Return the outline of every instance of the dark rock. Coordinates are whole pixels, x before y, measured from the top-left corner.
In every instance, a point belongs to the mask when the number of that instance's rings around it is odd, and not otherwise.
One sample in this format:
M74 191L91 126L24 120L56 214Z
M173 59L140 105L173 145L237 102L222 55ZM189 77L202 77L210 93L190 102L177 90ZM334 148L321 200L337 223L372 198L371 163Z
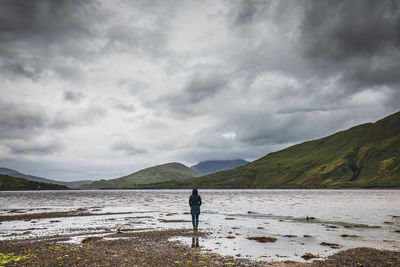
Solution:
M338 226L328 225L326 227L331 229L335 229L339 227Z
M342 234L341 237L348 237L353 238L357 238L360 236L356 235Z
M83 239L81 243L84 243L82 244L86 243L98 241L103 239L103 237L93 236L92 237L88 237L84 239Z
M310 253L307 253L301 256L303 259L308 260L314 258L318 258L320 257Z
M247 237L247 239L252 240L254 240L261 243L274 242L276 242L277 239L272 237Z
M321 243L320 244L320 245L325 246L329 246L331 248L335 249L339 249L340 247L340 245L335 243L323 242Z
M294 238L298 236L295 235L285 235L282 237Z

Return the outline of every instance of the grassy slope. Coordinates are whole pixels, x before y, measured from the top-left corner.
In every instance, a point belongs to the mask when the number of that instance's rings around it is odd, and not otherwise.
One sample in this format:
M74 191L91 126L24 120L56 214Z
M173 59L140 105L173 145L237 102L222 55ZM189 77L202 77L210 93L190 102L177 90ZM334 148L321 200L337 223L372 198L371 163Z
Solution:
M171 180L177 180L190 177L196 176L200 175L185 165L178 163L168 163L166 164L160 165L152 167L133 173L129 175L114 179L96 181L90 184L82 186L81 189L96 189L119 188L134 188L140 184L147 184L152 183L163 182Z
M197 178L193 178L148 186L154 188L190 188L194 187L205 188L335 188L358 187L400 187L400 111L377 122L360 125L324 138L299 144L277 152L269 154L245 166L230 170Z
M191 166L191 168L199 173L204 175L218 172L220 171L229 170L242 166L247 165L249 162L245 160L241 159L237 159L235 160L216 160L204 161L197 164L193 166Z
M69 188L65 186L61 185L45 183L41 182L30 181L26 179L13 177L6 175L0 175L0 190L68 190Z
M73 189L79 188L80 186L93 182L90 180L84 180L67 182L48 179L46 178L35 176L24 174L12 169L6 168L0 168L0 174L6 175L17 178L23 178L32 181L53 184L63 185Z

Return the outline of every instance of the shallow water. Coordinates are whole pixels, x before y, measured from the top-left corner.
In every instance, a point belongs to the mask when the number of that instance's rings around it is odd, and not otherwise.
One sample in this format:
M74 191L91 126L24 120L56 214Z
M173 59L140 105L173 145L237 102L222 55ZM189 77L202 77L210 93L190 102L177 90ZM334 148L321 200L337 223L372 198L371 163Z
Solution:
M371 247L383 249L400 250L400 233L394 232L400 230L400 190L199 190L203 201L199 228L212 234L206 238L200 238L199 244L202 249L208 249L221 254L265 260L290 260L303 261L301 256L308 252L322 256L330 255L342 249L358 247ZM65 234L71 236L70 242L79 242L88 235L103 235L108 231L114 231L118 229L154 229L191 228L188 203L190 190L108 190L104 191L44 191L0 192L0 215L6 215L75 210L79 208L95 213L118 212L133 212L127 214L37 219L28 221L3 221L0 225L0 239L18 239ZM252 236L265 236L277 238L275 243L260 243L246 238ZM336 243L342 247L336 250L319 244L323 242ZM178 238L179 241L191 246L193 238ZM346 234L359 237L341 237ZM316 219L306 220L308 216ZM174 220L179 222L168 222Z

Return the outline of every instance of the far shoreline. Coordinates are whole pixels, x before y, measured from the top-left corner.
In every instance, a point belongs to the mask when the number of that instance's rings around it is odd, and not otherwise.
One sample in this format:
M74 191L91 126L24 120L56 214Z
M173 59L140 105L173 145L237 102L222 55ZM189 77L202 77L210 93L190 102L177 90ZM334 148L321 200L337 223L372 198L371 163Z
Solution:
M341 190L346 191L383 191L400 190L400 187L394 187L389 188L385 187L379 188L380 187L368 188L207 188L195 187L202 190L234 190L241 191L239 190L246 191L262 191L266 190L273 191L330 191L337 191ZM135 191L166 190L191 190L194 188L102 188L100 189L59 189L61 190L53 189L48 189L28 190L24 189L4 190L0 189L0 192L72 192L81 191L79 192L88 191L118 191L116 190L123 191Z

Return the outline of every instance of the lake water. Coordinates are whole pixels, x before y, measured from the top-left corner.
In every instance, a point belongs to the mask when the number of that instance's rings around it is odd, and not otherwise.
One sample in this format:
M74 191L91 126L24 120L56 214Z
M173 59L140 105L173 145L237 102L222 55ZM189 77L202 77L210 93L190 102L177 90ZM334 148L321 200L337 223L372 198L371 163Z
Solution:
M339 250L357 247L369 247L400 251L400 190L199 190L203 202L199 228L212 234L208 237L199 239L199 243L202 249L209 250L222 254L256 259L276 261L292 260L303 261L301 256L308 252L322 256L331 255ZM79 242L88 235L102 235L105 229L111 230L132 228L147 229L191 228L188 201L191 190L108 190L104 191L46 191L0 192L0 215L32 213L86 209L92 213L129 212L128 214L38 219L29 221L3 221L0 225L0 239L20 239L40 236L71 235L71 242ZM260 243L246 238L264 236L278 238L275 243ZM324 242L340 244L340 249L336 249L320 245ZM178 238L178 240L190 246L193 238ZM28 229L30 233L21 234Z

